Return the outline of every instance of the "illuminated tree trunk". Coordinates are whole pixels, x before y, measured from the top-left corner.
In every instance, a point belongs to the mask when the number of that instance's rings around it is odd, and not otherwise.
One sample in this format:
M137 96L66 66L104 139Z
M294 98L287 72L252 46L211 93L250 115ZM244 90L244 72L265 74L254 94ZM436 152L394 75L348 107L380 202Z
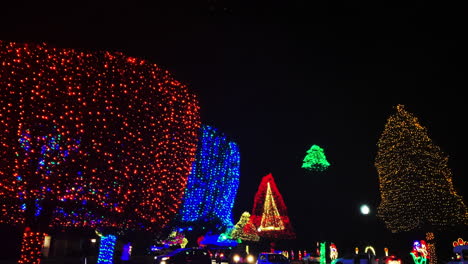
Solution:
M429 264L435 264L439 263L437 261L436 246L435 233L433 232L427 232L426 235L427 248L429 256Z
M39 264L41 260L41 251L44 240L47 234L43 232L34 232L28 227L26 227L23 234L23 238L21 246L21 253L19 261L18 259L18 264Z
M302 168L313 171L323 171L327 169L330 165L330 164L327 160L323 149L317 145L313 145L307 152L307 154L303 160Z
M113 259L116 240L116 236L112 235L109 235L105 236L101 236L100 243L99 253L98 257L97 264L111 264L113 263Z

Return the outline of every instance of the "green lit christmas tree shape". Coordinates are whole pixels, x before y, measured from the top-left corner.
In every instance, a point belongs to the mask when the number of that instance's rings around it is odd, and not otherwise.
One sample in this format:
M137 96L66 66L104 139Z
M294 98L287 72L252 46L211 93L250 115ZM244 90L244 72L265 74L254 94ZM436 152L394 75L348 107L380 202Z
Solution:
M303 161L302 168L307 169L313 171L323 171L327 169L330 165L330 163L328 162L324 153L324 150L320 147L316 145L312 145L310 149L307 151L307 155L305 157Z

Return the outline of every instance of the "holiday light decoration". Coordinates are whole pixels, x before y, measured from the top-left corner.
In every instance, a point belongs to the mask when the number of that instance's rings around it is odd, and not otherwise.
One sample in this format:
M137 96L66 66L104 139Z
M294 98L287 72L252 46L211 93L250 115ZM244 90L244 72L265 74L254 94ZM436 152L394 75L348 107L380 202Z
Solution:
M235 245L242 242L243 241L239 238L232 238L231 234L233 233L235 226L228 226L224 232L219 235L217 242L219 243Z
M367 246L364 251L365 253L369 254L376 255L375 250L372 246Z
M326 264L326 242L321 242L320 245L320 264Z
M28 226L23 233L23 239L22 241L20 259L18 260L18 264L39 264L40 262L42 243L44 241L46 234L42 232L32 232Z
M438 146L434 145L432 141L427 134L427 130L421 125L416 117L405 110L404 105L397 105L395 114L388 118L385 128L378 142L378 149L375 164L379 177L381 197L381 202L378 208L378 216L383 219L388 229L393 232L408 231L420 228L429 225L435 227L452 226L458 224L468 223L468 211L462 199L456 192L453 185L451 171L448 166L448 159Z
M413 249L410 253L410 254L412 257L415 264L426 264L429 256L427 251L426 242L423 240L419 241L414 241L413 244Z
M388 119L384 129L378 142L378 150L375 162L375 166L379 175L381 202L378 208L378 215L385 223L388 229L393 233L421 229L440 230L458 225L468 225L468 210L461 197L457 194L453 185L451 170L448 166L448 157L432 141L429 137L426 128L421 125L416 117L405 109L403 105L397 105L395 114L391 115ZM432 260L437 260L434 249ZM434 232L429 232L430 234L434 237ZM436 240L427 238L427 240Z
M336 245L333 243L331 243L329 247L330 249L330 260L332 260L332 261L338 258L338 251Z
M108 235L106 236L101 236L101 240L99 253L98 255L97 264L112 264L113 262L113 257L114 249L117 237L113 235Z
M29 226L31 230L44 232L49 227L86 227L93 228L104 226L119 228L160 229L177 213L195 155L200 125L199 108L196 96L189 91L187 87L176 80L167 71L145 61L118 53L104 52L88 52L52 47L46 44L23 44L0 41L0 130L0 222Z
M292 239L296 237L287 214L287 209L283 200L283 198L278 189L271 173L263 177L256 194L254 198L254 202L252 214L251 216L252 224L257 227L258 234L260 237L273 238Z
M244 217L248 217L247 223L243 226L241 230L237 231L237 233L231 238L236 239L240 239L243 241L258 241L260 240L260 236L258 235L258 231L256 226L254 225L252 216L247 212L249 214L245 214L245 212L241 215L241 220L238 222L245 221Z
M237 144L227 139L227 137L217 129L207 125L202 125L199 143L195 161L192 168L192 172L189 177L181 211L182 222L194 222L202 220L207 221L219 220L222 224L223 229L233 225L232 214L232 210L239 185L240 167L240 153Z
M327 169L330 165L330 163L328 162L324 153L324 150L320 147L316 145L312 145L310 149L307 152L307 154L303 160L302 168L313 171L323 171Z
M464 241L462 238L458 238L455 242L454 240L452 244L454 248L455 247L464 245L468 245L468 241Z
M129 242L125 244L124 243L122 250L122 254L120 259L124 261L129 261L130 259L132 248L131 243Z
M162 244L166 246L173 246L178 245L182 248L186 248L185 247L188 242L187 238L185 237L184 233L180 232L176 230L174 230L169 234L168 238L160 242Z
M435 236L433 232L427 232L426 235L427 243L426 248L427 246L427 255L430 256L430 263L438 264L437 258L436 251L436 245Z

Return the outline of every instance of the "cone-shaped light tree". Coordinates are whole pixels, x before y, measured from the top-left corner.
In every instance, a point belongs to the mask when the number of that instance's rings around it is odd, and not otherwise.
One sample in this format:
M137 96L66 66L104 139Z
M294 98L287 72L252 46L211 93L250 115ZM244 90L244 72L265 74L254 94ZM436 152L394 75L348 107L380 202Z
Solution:
M304 157L303 161L302 168L312 171L323 171L327 169L330 165L330 163L328 162L324 153L324 150L320 147L316 145L312 145L310 149L307 151L307 155Z
M378 208L378 215L385 223L387 228L392 232L399 232L417 230L427 231L426 237L431 255L431 262L437 263L434 241L434 232L447 227L467 224L468 216L467 208L462 199L457 193L452 182L452 174L448 164L448 156L443 153L439 147L435 145L428 135L426 128L421 125L416 117L405 109L403 105L396 105L396 112L388 118L385 128L378 141L378 150L375 161L375 166L379 176L381 202Z
M258 234L261 237L272 239L295 239L295 233L292 227L283 198L277 187L272 175L271 173L263 177L256 194L254 198L254 202L252 214L249 223L245 224L249 227L252 223L257 228Z
M19 263L40 263L39 250L49 229L55 227L124 228L157 230L166 225L177 212L195 154L200 124L198 102L193 94L166 71L153 64L118 53L102 52L86 52L69 49L54 48L46 44L23 44L0 41L0 131L0 221L24 227L25 231ZM114 239L105 240L107 246L112 246Z

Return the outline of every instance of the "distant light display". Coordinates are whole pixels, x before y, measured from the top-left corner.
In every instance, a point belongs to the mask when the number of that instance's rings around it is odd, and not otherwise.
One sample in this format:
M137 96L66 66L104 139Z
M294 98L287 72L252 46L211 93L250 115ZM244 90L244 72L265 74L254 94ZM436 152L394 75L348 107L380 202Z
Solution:
M201 129L200 138L195 161L194 161L191 174L189 175L185 194L181 211L182 218L182 222L194 222L205 218L209 221L218 220L223 224L225 228L233 225L232 214L232 210L239 185L240 167L240 153L237 144L231 141L222 133L217 129L210 126L203 125Z
M330 165L330 163L328 162L324 153L324 150L320 147L316 145L312 145L310 149L307 151L307 155L305 157L303 161L302 168L313 171L323 171L327 169Z
M448 228L458 225L468 225L468 210L461 196L457 194L452 181L452 173L448 165L448 156L443 153L439 147L435 145L429 137L426 128L421 125L416 117L407 111L403 105L397 105L395 114L389 117L377 144L378 148L375 162L375 166L379 175L381 202L378 208L378 215L385 223L388 229L393 233L421 229L430 230ZM437 260L434 249L431 261ZM435 247L435 243L430 243L431 247ZM427 241L434 240L426 237ZM426 234L435 235L430 232Z
M98 255L97 264L112 264L113 262L113 257L114 249L117 237L113 235L108 235L106 236L101 236L100 250Z
M188 91L187 87L174 79L169 72L143 60L109 52L84 52L71 49L58 49L45 44L23 44L0 41L0 131L0 222L30 226L32 231L45 230L49 227L92 227L106 226L123 228L156 229L165 226L178 210L195 155L200 125L199 108L196 96Z
M129 261L130 259L132 248L131 243L129 242L125 244L124 245L122 249L122 254L120 259L124 261Z
M372 255L376 255L375 249L371 246L367 246L364 251L364 252L369 254L370 252Z
M260 239L256 228L251 219L251 214L248 212L244 212L241 216L240 220L237 222L233 229L231 233L231 238L234 239L239 239L243 241L259 241Z
M428 225L436 227L452 226L458 224L468 224L468 211L461 197L457 194L453 185L451 170L448 166L448 157L434 144L427 134L427 130L421 125L416 117L405 110L404 105L398 105L395 113L388 118L385 128L378 142L378 150L375 162L375 166L379 175L381 202L378 208L378 216L383 219L388 229L393 232L408 231L421 228Z
M361 214L366 215L368 215L370 213L370 209L368 205L363 204L363 205L360 206L360 210Z
M19 261L18 259L18 264L38 264L40 263L42 243L43 243L45 238L46 234L42 232L31 232L29 228L27 228L23 234L23 238L21 248L21 253Z
M265 176L264 176L260 184L257 192L254 198L254 202L252 214L251 216L252 224L257 227L259 237L274 238L291 239L295 238L295 234L292 228L283 198L278 189L271 173Z
M453 247L461 246L464 245L468 245L468 241L464 241L462 238L458 238L457 240L452 243Z
M183 233L176 230L170 233L167 239L161 241L161 244L171 247L172 246L180 246L181 248L185 248L186 244L188 243L188 241L185 237L184 233Z
M231 230L231 232L229 235L230 238L234 239L238 239L242 240L243 233L243 229L248 222L250 218L250 213L246 211L247 212L243 212L239 220L234 226Z
M326 264L326 242L321 242L320 245L320 264Z

